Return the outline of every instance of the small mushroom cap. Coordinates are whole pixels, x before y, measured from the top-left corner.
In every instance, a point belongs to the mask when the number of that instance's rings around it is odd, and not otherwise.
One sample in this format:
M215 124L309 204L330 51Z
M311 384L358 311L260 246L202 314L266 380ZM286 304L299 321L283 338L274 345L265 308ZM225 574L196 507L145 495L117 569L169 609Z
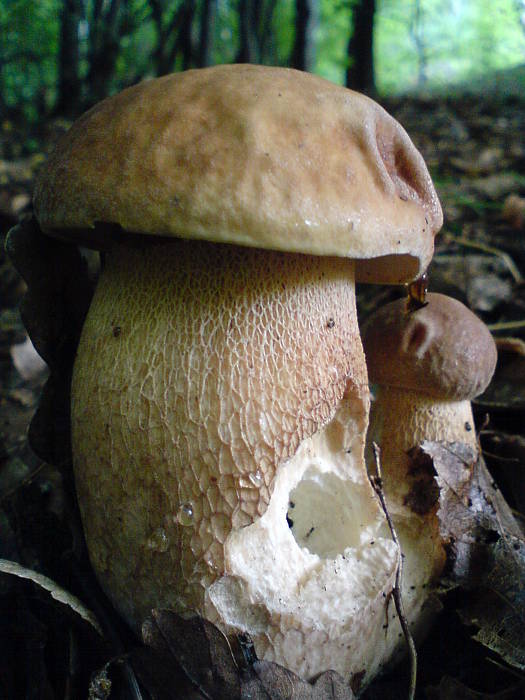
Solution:
M459 301L441 294L427 294L427 305L414 311L408 311L406 299L400 299L381 308L368 319L363 329L362 334L370 381L380 385L412 390L444 400L469 400L481 394L489 384L495 368L497 357L496 345L490 332L483 322Z
M114 224L117 229L148 235L182 237L292 252L359 259L358 278L364 281L398 283L416 278L427 266L433 254L433 240L442 223L441 208L424 161L403 128L374 101L313 75L289 69L246 65L226 65L175 74L141 83L101 102L79 119L59 143L37 179L34 201L36 216L45 231L76 238L93 247L107 247L112 228L95 226L99 223Z

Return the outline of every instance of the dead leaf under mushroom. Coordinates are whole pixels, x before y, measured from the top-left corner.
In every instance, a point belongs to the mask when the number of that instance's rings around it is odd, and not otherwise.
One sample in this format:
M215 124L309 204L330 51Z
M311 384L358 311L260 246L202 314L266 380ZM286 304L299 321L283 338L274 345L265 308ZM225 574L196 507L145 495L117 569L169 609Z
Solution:
M333 671L324 672L312 683L308 683L289 670L273 662L255 660L248 662L240 655L235 656L228 640L211 622L197 616L186 619L169 610L153 610L150 618L144 623L142 632L146 647L134 651L131 655L131 663L136 674L154 700L200 699L211 698L215 700L319 700L354 700L354 694L339 674Z
M501 656L503 660L516 668L525 669L525 593L522 586L525 576L525 543L522 530L482 461L471 448L459 443L438 443L424 442L419 450L432 461L440 491L438 515L441 533L448 545L448 566L443 585L450 588L459 587L469 591L468 602L459 612L464 622L477 628L475 639Z

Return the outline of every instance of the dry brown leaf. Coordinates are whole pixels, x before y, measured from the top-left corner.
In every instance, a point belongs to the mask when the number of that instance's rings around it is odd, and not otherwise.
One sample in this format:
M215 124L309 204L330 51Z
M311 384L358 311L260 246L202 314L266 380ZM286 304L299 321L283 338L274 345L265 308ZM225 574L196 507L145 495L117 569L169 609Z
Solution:
M186 619L169 610L155 610L143 626L143 636L146 647L132 652L131 661L135 672L154 700L201 699L212 700L332 700L355 700L349 685L334 671L326 671L312 684L305 681L287 669L273 662L235 658L227 638L211 623L197 616Z
M520 182L512 172L504 172L489 175L485 177L476 178L468 181L466 180L462 183L465 187L470 189L483 198L495 200L499 200L509 194L514 193L520 189Z
M525 544L520 526L493 481L483 461L470 447L457 443L440 443L424 442L420 450L432 461L440 491L438 515L441 533L448 546L448 566L445 582L450 587L460 587L469 591L468 602L460 612L464 621L479 628L475 639L499 654L506 662L520 669L525 669L525 592L522 587L525 576Z
M497 306L510 300L513 292L512 279L505 261L497 256L477 253L470 253L463 251L463 255L451 254L436 255L433 261L431 280L433 290L447 293L461 300L473 310L477 312L484 312L493 311Z
M512 228L519 230L525 228L525 198L515 194L512 194L507 197L504 202L501 215L503 220L507 222Z
M26 382L38 378L47 372L47 365L36 351L28 336L24 342L12 345L10 349L10 353L13 364L20 375Z
M470 175L486 174L497 171L501 166L501 161L504 154L502 149L498 147L486 147L475 157L466 158L454 157L450 157L450 163L457 169Z
M508 536L495 543L493 550L493 565L480 587L472 592L465 606L459 611L462 621L479 629L473 638L498 654L507 662L520 669L525 669L525 542L519 538Z
M28 290L21 304L21 312L23 320L35 349L48 365L51 371L51 375L44 389L39 408L32 422L29 432L29 438L32 448L42 459L60 466L70 462L70 433L69 426L70 378L78 340L93 292L93 282L89 277L87 265L76 247L45 236L33 218L26 218L9 232L6 244L7 253L28 285Z
M144 623L142 631L144 642L168 658L175 660L177 665L177 675L183 675L197 693L196 697L209 698L220 700L233 700L240 698L241 688L239 674L228 640L216 627L206 620L196 616L186 620L170 610L154 610L151 617Z
M247 680L243 681L241 700L353 700L354 696L350 688L336 672L328 671L322 674L312 686L287 669L272 662L256 661L253 665Z

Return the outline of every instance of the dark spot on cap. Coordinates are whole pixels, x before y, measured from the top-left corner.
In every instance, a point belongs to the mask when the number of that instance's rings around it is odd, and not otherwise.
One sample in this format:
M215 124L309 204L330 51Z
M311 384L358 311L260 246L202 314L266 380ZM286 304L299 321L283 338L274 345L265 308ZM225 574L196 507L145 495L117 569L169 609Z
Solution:
M428 336L428 329L426 325L419 322L415 322L410 330L410 334L406 343L406 349L410 352L416 354L421 347L425 344Z

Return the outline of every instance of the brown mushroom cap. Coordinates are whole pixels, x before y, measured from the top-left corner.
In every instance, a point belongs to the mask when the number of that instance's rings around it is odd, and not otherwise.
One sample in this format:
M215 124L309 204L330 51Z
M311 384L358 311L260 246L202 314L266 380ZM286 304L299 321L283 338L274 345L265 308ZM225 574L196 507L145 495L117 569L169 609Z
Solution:
M356 276L363 281L398 283L414 279L427 267L433 252L433 240L442 223L442 212L424 161L401 126L372 100L312 75L289 69L244 65L230 65L189 71L144 82L103 101L80 118L60 142L37 179L34 202L36 215L43 230L82 239L82 243L96 247L107 245L108 228L96 230L96 223L114 224L128 232L209 240L283 251L361 259Z
M362 334L370 381L379 385L412 390L444 400L469 400L482 393L489 383L495 369L497 354L495 343L490 332L480 319L459 301L441 294L427 294L427 305L413 312L408 311L406 300L401 299L384 306L368 319L363 329Z

